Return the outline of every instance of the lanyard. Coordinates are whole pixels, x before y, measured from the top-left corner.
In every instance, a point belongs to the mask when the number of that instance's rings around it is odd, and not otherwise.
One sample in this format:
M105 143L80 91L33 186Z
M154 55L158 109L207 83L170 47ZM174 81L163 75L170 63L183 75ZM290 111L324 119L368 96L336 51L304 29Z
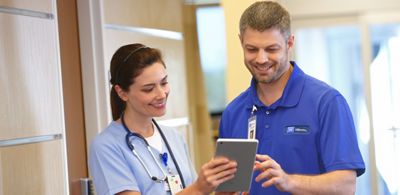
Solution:
M257 107L254 105L253 105L250 117L248 120L248 139L256 139L256 119L257 119L256 115Z
M120 119L121 117L121 121L124 128L127 132L125 139L126 143L132 152L139 161L142 166L143 166L145 170L148 175L153 181L160 182L160 183L166 180L167 176L165 172L162 168L152 151L146 139L141 135L137 133L133 132L130 131L126 125L124 119L124 113L122 113ZM134 146L130 141L130 137L133 137L131 136L137 137L142 140L145 144L147 149L150 153L153 159L156 163L158 168L162 171L163 175L163 178L161 179L151 174L150 171L140 156L136 151ZM166 138L164 134L161 130L161 129L154 119L152 119L152 121L155 125L160 134L162 139L166 146L169 153L170 153L171 157L179 175L182 180L182 184L183 188L185 188L185 184L183 178L183 176L174 156ZM162 159L164 164L167 165L167 160L168 158L166 153L162 155Z

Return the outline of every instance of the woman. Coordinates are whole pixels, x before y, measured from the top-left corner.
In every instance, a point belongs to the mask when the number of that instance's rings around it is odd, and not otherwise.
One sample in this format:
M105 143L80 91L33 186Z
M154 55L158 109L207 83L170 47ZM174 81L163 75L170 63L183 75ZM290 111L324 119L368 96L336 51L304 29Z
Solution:
M159 50L139 44L124 45L116 51L112 58L110 67L112 88L111 93L111 103L113 120L105 130L95 137L91 144L89 164L97 194L127 194L131 195L148 194L209 194L221 183L232 178L236 170L237 163L221 157L213 159L203 165L197 178L190 160L187 147L183 137L172 128L164 126L158 126L153 117L159 117L164 115L166 111L166 102L170 91L166 69Z

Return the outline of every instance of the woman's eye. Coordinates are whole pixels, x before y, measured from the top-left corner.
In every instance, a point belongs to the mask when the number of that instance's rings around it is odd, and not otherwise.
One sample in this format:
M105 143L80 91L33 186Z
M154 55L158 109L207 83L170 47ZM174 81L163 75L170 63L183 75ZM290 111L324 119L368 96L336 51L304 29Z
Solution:
M144 88L146 89L142 89L142 91L146 92L150 92L154 89L152 88Z

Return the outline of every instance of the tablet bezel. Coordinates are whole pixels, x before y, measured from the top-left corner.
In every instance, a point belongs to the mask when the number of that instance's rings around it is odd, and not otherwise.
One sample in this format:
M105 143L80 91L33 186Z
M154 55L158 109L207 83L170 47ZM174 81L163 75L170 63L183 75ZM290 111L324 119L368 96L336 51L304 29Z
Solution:
M238 163L237 171L234 178L223 183L218 186L215 191L227 192L248 191L250 187L253 174L253 168L258 145L258 140L254 139L247 139L225 138L219 138L216 143L216 149L215 156L224 156L232 160L234 160Z

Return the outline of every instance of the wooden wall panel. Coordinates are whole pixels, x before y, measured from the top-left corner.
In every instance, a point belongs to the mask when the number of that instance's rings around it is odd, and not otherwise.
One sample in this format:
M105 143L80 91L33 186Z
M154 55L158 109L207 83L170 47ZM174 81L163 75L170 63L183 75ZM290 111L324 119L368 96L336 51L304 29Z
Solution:
M0 148L0 195L25 194L49 195L60 194L65 194L64 188L66 176L64 174L65 160L63 150L63 140L56 140L54 141Z
M103 0L104 18L105 23L139 27L151 28L168 30L182 32L182 23L180 22L182 17L182 10L183 0L120 0L116 4L114 0Z
M17 8L22 9L31 10L41 12L52 13L53 11L53 2L48 0L33 0L35 1L27 0L0 0L0 6Z
M0 115L0 140L21 137L27 137L40 135L61 133L63 129L63 119L61 85L57 37L56 21L48 19L46 19L0 13L0 24L1 28L0 35L0 103L0 110L2 111Z
M167 67L168 76L168 80L171 87L171 91L167 105L167 114L161 118L165 119L169 119L173 118L186 117L188 116L187 87L185 74L186 68L185 69L183 41L158 37L135 32L119 31L111 29L105 29L105 65L107 70L109 70L109 63L114 52L122 45L134 43L142 43L152 47L160 49Z
M0 0L0 111L0 195L19 194L42 194L46 195L59 194L70 194L67 185L67 175L65 133L61 73L59 54L59 46L56 4L56 0L40 0L36 1L20 0Z
M87 156L86 150L83 101L83 97L81 73L81 63L79 41L76 0L57 0L58 25L59 27L60 51L62 74L63 93L65 120L65 135L67 147L69 187L71 194L80 194L80 178L88 177Z

